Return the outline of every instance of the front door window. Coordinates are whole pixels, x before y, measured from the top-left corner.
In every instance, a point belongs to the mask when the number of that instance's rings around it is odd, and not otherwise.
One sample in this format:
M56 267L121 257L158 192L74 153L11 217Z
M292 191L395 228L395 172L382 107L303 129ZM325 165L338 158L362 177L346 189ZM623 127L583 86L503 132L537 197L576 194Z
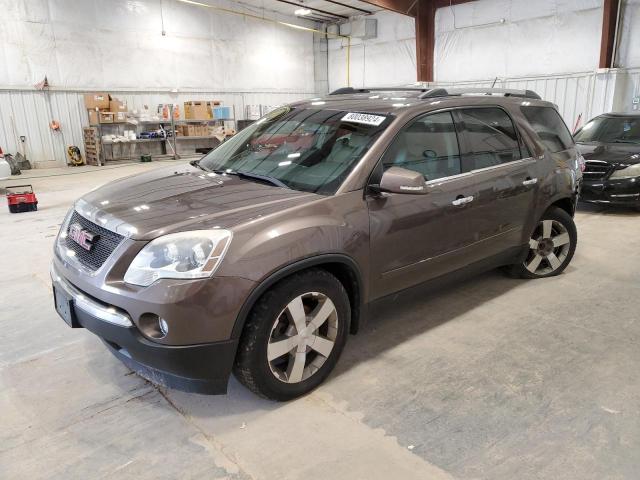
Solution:
M382 161L384 170L394 166L416 171L424 175L427 181L456 175L462 173L457 135L451 112L441 112L420 117L399 133L385 154Z

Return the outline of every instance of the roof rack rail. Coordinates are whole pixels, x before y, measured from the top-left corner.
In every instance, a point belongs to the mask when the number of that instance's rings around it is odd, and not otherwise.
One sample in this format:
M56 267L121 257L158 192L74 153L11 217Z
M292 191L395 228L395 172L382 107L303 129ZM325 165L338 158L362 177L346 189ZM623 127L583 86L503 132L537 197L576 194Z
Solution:
M382 87L364 88L360 88L346 87L340 88L329 93L329 95L335 95L352 94L363 93L382 92L386 91L393 92L409 91L416 92L427 92L430 90L428 88L416 87L405 87L397 86L395 87Z
M502 89L500 88L457 88L451 89L439 88L435 88L426 91L418 97L421 99L451 96L456 96L477 94L480 95L499 95L524 98L541 99L541 97L535 92L531 90Z

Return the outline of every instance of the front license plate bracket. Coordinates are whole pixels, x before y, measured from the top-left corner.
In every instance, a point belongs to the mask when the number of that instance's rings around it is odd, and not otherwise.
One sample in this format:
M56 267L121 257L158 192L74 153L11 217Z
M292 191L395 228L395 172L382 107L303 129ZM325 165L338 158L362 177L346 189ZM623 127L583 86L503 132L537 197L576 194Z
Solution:
M57 312L68 325L72 328L82 328L75 315L73 300L63 291L54 287L53 290L55 307Z

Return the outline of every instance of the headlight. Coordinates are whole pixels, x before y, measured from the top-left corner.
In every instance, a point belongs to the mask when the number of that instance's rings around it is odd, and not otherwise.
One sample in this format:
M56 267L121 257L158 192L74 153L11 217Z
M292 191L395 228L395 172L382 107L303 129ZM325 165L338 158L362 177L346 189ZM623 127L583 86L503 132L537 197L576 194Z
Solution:
M227 230L218 229L214 230L202 230L169 234L152 241L141 250L130 265L124 277L125 282L142 286L149 286L159 278L190 279L203 278L211 276L219 265L231 240L231 232Z
M640 177L640 164L635 164L619 170L615 170L609 178L616 179L627 179L631 178Z

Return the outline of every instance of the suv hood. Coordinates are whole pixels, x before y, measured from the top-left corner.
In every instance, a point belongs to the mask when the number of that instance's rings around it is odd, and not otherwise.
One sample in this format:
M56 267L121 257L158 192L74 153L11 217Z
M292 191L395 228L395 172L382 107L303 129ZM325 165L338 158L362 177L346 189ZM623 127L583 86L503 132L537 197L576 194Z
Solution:
M217 227L227 228L320 198L320 195L277 187L239 178L235 176L209 173L188 165L179 165L155 170L115 181L90 192L76 202L75 208L82 215L101 226L134 239L149 240L168 233Z
M640 163L640 145L634 144L612 143L578 143L577 146L580 152L586 160L597 160L604 161L616 166L622 164L627 165Z

